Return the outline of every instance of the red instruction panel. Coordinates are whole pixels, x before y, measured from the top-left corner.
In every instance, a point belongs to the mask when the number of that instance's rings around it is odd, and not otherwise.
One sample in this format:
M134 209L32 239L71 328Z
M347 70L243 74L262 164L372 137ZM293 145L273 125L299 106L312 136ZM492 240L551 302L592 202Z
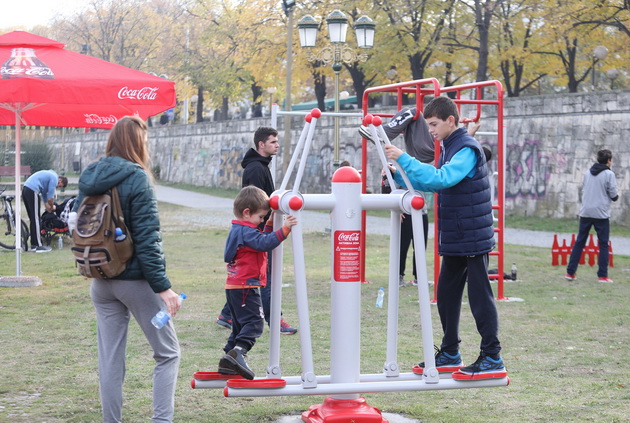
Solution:
M360 281L360 230L352 230L350 231L335 231L334 236L334 255L333 259L334 265L334 280L338 282L356 282Z

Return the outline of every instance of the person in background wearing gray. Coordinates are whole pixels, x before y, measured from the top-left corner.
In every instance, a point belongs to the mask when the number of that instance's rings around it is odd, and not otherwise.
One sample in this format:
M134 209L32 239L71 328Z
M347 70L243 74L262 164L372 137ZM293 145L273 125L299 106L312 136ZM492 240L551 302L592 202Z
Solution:
M56 188L66 187L68 182L66 176L59 176L52 170L41 170L31 175L26 181L22 190L22 197L30 222L31 251L39 253L48 252L52 249L42 245L41 237L40 222L41 211L40 206L40 196L44 204L46 211L51 212L55 210L54 200ZM21 247L26 248L26 246Z
M75 213L85 195L100 195L116 185L127 227L134 243L134 254L123 273L112 279L92 279L91 296L96 312L100 392L104 423L122 422L123 384L125 375L126 345L130 315L134 317L152 348L156 364L153 373L153 423L169 423L173 421L175 389L180 359L180 349L172 318L163 328L158 329L152 325L151 318L165 306L173 317L180 308L179 295L171 289L171 283L166 273L157 203L153 188L147 144L147 124L139 117L124 117L116 123L109 136L104 157L88 166L80 176L78 197L75 203ZM69 226L72 231L76 223L76 212L69 220Z
M579 213L579 232L571 253L565 278L572 281L576 279L577 268L591 228L594 227L598 238L599 249L597 274L599 282L612 284L613 280L608 277L609 247L609 232L610 226L609 222L611 201L615 201L619 199L615 174L610 168L612 163L612 152L606 148L597 152L597 162L584 174L582 196L582 202Z

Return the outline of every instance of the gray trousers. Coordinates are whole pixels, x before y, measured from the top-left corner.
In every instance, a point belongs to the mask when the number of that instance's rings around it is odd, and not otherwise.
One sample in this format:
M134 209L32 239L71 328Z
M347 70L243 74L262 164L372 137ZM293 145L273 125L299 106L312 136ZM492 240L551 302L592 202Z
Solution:
M122 387L125 375L126 344L130 315L133 314L154 352L153 357L156 363L153 374L153 422L171 423L174 413L174 397L180 358L180 349L172 319L161 329L156 329L149 320L165 305L159 295L153 292L146 280L114 280L92 279L91 297L95 307L97 322L99 380L101 401L104 423L122 423Z

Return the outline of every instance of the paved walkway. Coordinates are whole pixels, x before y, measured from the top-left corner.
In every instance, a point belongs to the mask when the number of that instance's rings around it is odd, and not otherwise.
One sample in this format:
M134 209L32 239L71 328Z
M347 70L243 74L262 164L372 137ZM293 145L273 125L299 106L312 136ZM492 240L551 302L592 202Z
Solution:
M156 193L159 201L208 211L208 216L204 221L211 227L225 228L227 222L233 219L232 208L233 201L230 199L212 196L164 186L157 186ZM505 228L505 244L531 246L545 248L551 248L553 241L554 233L550 232ZM303 211L303 232L325 232L330 229L330 219L329 214L324 212ZM366 224L368 233L389 235L389 218L369 216ZM617 255L630 256L630 238L612 237L613 254ZM564 238L570 243L571 234L559 234L560 244ZM429 231L429 238L433 238L433 228L430 224Z

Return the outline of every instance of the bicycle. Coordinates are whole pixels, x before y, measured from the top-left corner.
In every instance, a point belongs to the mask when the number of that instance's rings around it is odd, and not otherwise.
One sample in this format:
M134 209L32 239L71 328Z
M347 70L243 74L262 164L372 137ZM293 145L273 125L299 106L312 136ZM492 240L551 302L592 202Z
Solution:
M1 205L2 203L2 214L0 214L0 246L7 249L15 250L16 238L15 215L12 202L16 197L12 195L0 195ZM21 237L22 241L21 246L23 251L28 251L28 241L30 234L29 226L21 218ZM7 189L5 188L0 191L1 194Z

